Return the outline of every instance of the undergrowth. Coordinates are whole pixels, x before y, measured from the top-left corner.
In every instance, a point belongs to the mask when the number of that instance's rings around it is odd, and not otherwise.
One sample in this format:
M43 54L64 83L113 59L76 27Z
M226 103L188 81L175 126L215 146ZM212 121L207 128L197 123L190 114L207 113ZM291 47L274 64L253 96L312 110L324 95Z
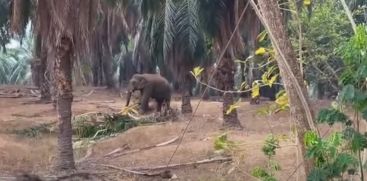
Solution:
M72 120L73 136L77 138L87 138L98 139L103 137L110 136L117 133L125 131L129 129L148 122L147 120L136 120L128 115L116 114L110 114L93 113L95 114L77 116ZM18 130L12 130L11 132L17 135L24 137L33 138L41 136L45 134L50 134L55 133L55 127L57 127L57 123L43 123L38 125Z
M12 132L17 135L24 137L33 138L40 136L43 134L49 134L53 132L52 129L52 124L54 123L45 123L35 126L19 130L13 130Z
M103 137L112 135L116 133L122 132L127 130L138 125L139 124L137 120L135 120L127 115L115 114L109 115L107 114L102 117L100 121L95 120L98 118L91 119L94 121L87 120L89 119L85 117L81 117L75 120L73 124L73 134L80 138L91 138L95 139Z

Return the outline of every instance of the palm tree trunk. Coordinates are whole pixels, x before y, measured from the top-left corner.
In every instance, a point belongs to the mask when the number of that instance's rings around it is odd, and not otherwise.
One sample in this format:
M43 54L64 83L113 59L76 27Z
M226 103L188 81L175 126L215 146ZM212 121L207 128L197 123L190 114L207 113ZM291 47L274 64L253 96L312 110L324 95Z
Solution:
M56 84L54 71L55 67L55 62L56 56L55 49L53 48L48 48L47 51L47 67L46 74L45 78L49 79L47 81L49 85L49 88L51 97L51 101L54 109L56 109L57 97L57 86Z
M191 80L189 76L191 75L188 75L183 82L184 86L183 87L182 101L181 108L181 112L184 113L192 113L193 109L192 111L191 98L191 94L192 84L190 80Z
M39 87L41 95L41 101L47 101L51 100L50 90L48 80L46 79L47 63L47 50L45 46L43 46L42 38L40 34L37 34L36 38L35 39L34 53L35 57L32 62L31 66L32 74L32 80L35 86Z
M31 63L31 67L32 79L33 85L37 87L40 87L41 80L41 71L40 73L41 62L40 58L41 56L41 52L42 40L40 35L38 33L37 36L35 38L34 50L33 55L34 53L34 58Z
M101 81L100 79L100 75L101 71L100 70L102 66L101 67L100 60L100 45L96 37L98 35L93 34L92 47L93 51L91 51L92 67L92 72L93 86L99 86Z
M40 68L41 64L40 57L39 59L36 55L32 60L31 65L32 84L37 87L40 87Z
M234 61L228 56L224 56L223 59L218 66L217 74L216 76L218 84L221 90L230 91L232 91L235 83L234 79L235 67ZM235 128L242 128L242 127L238 118L237 111L236 109L232 110L229 114L227 114L227 110L229 110L230 106L234 104L234 97L233 93L225 92L223 95L223 121L224 119L223 125L224 127Z
M287 34L282 15L278 6L278 0L258 0L261 12L269 27L269 31L271 31L274 37L273 44L276 44L283 53L285 61L284 61L278 53L276 58L280 70L280 74L284 84L289 99L291 119L297 124L298 140L300 144L301 148L301 154L304 155L306 154L306 150L303 143L305 131L311 130L311 126L307 119L306 114L306 109L303 105L300 98L297 93L295 85L290 75L293 72L293 73L301 87L303 95L307 95L306 88L304 84L297 58ZM305 160L304 165L306 175L308 175L313 167L313 164L311 160ZM287 61L292 71L288 73L285 62ZM308 99L306 99L307 104L309 104Z
M45 101L47 102L51 100L51 93L50 88L51 86L48 79L49 79L49 74L46 74L47 70L47 66L48 64L47 59L48 61L47 52L47 48L44 44L44 42L41 42L40 59L40 64L41 62L40 69L40 73L39 71L40 77L40 85L41 101Z
M50 101L51 99L50 87L49 80L46 79L48 78L46 74L47 68L47 50L44 49L46 49L43 45L42 47L40 61L40 68L39 72L40 78L40 85L41 101Z
M57 111L59 120L58 121L59 134L58 135L58 159L56 165L56 170L70 170L75 169L75 165L73 152L72 141L72 133L71 116L72 114L71 107L73 99L72 88L72 53L72 40L64 35L59 43L57 49L55 65L54 70L54 74L57 87Z
M102 61L103 65L103 69L105 80L106 85L108 89L114 88L113 74L112 65L112 56L107 47L103 47L103 59Z

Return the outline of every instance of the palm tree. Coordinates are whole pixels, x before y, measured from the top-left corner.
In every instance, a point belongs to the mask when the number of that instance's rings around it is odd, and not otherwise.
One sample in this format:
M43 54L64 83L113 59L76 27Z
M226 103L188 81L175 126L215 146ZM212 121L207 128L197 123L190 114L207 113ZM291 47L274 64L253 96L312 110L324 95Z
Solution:
M53 73L55 80L57 95L57 109L59 121L58 122L59 131L58 138L58 160L55 166L59 170L71 170L75 168L72 144L71 111L71 107L73 98L72 89L72 72L74 56L75 54L85 51L86 44L89 31L95 24L95 17L99 1L97 0L38 0L37 5L38 11L37 16L39 27L37 30L41 37L43 42L48 45L50 54L54 54L54 60L49 59L54 65ZM15 0L14 5L13 12L21 12L23 9L25 1L19 0ZM21 24L23 20L22 18L14 18L12 23L16 25L17 23Z
M177 1L173 0L147 1L142 0L140 3L140 8L142 16L141 26L144 27L138 41L145 40L142 47L146 49L150 49L149 56L151 61L156 62L160 65L164 62L171 68L165 74L172 73L175 79L181 82L183 87L182 108L182 112L191 112L192 110L189 97L193 84L188 73L193 67L200 64L205 58L204 36L214 40L215 53L218 55L229 39L230 35L234 29L236 19L238 15L238 9L243 7L244 3L236 0L225 1L223 0L204 0L200 1L192 0ZM241 38L237 32L233 42L232 42L221 62L218 66L219 88L226 90L232 90L234 85L234 64L233 60L238 53L243 47ZM226 93L224 97L223 114L226 126L231 126L238 127L240 124L235 110L229 114L225 114L226 111L234 102L232 94ZM164 66L159 66L161 70L166 70Z
M128 37L129 29L126 20L124 16L124 12L113 4L110 4L106 1L101 1L101 12L102 13L98 14L99 20L98 26L96 28L93 32L90 38L91 42L89 54L88 58L92 60L91 64L93 65L92 69L93 81L93 86L106 85L109 89L114 87L113 73L114 75L113 66L113 57L121 51L121 44L122 42L126 47L129 41Z
M182 113L188 113L193 112L190 101L191 91L194 84L194 80L190 73L194 66L199 65L202 59L204 51L203 34L199 29L198 4L196 0L190 0L176 1L172 0L160 1L143 1L139 2L141 12L140 29L136 37L136 41L133 59L137 67L139 72L154 72L154 68L157 64L161 74L172 82L177 81L181 82L182 96ZM143 64L142 68L139 66Z
M10 22L9 15L11 11L11 1L5 0L0 0L0 45L3 52L6 52L6 48L5 46L10 40L10 34L8 30L10 29Z
M52 85L49 81L49 75L45 73L49 72L47 64L47 47L40 34L38 30L41 25L38 18L40 14L44 14L46 12L43 12L38 8L36 6L37 1L29 1L16 0L12 1L8 1L8 3L1 2L3 10L7 10L5 9L7 3L12 8L11 17L11 30L17 35L19 35L21 43L26 33L26 26L31 20L31 25L34 30L33 35L34 33L35 40L33 56L31 63L32 81L35 86L39 87L41 95L41 102L48 102L51 98L50 92L50 88ZM1 35L6 41L6 33ZM0 21L2 23L8 22L4 20ZM43 27L41 28L48 29L48 27ZM2 16L3 18L8 16Z
M218 57L228 42L238 20L238 11L244 8L247 1L229 0L199 0L200 8L200 17L202 18L203 28L208 36L213 38L214 42L214 51L217 56ZM229 46L224 53L223 58L217 66L216 83L217 87L226 91L231 91L234 87L234 78L235 66L234 61L235 57L240 55L244 48L242 39L239 33L235 31L233 41L229 45ZM234 98L232 93L224 93L223 98L223 110L224 126L229 127L241 127L236 110L234 110L228 114L226 113L230 106L234 104Z

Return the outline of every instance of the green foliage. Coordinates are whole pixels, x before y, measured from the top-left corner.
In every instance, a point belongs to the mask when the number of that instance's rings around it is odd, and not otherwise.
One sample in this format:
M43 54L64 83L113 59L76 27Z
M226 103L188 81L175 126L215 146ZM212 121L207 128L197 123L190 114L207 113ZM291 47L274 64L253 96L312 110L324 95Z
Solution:
M31 138L37 137L43 134L48 134L53 132L52 129L52 124L47 124L46 123L38 125L23 129L19 130L14 130L13 133L14 133L21 136Z
M279 148L279 140L272 135L268 137L265 141L265 143L263 147L262 148L263 153L270 158L270 157L275 156L276 152L276 149Z
M324 181L328 180L328 176L327 176L328 174L326 170L324 169L319 168L315 167L317 168L313 168L307 178L307 181Z
M30 62L32 58L33 37L30 30L31 30L29 25L27 29L26 35L23 40L23 44L17 45L18 42L14 40L10 41L16 46L7 47L7 52L0 52L0 84L24 84L30 77Z
M73 121L73 130L74 134L78 136L80 138L98 138L120 132L129 129L138 125L138 122L126 115L116 114L112 114L114 115L104 115L101 122L99 123L92 122L88 121L89 117L80 117L77 119Z
M343 150L349 142L346 140L342 134L337 132L332 134L326 139L319 138L314 132L307 132L305 136L305 143L307 150L307 157L313 159L315 163L315 167L308 176L308 180L313 181L324 180L328 180L339 177L349 169L354 169L358 165L358 161L355 156L349 153L343 152Z
M253 176L260 179L260 180L265 181L276 181L276 179L272 176L263 168L259 167L256 167L252 170L251 175Z
M356 153L359 151L365 149L363 148L367 148L367 140L366 135L360 133L354 129L350 127L348 127L344 130L343 131L344 139L348 140L348 148L355 153Z
M267 166L266 168L260 167L256 167L251 171L251 175L263 181L274 181L278 180L274 177L274 172L277 171L279 171L281 169L278 163L274 161L273 157L274 157L276 153L276 149L280 148L279 147L279 139L273 136L274 135L269 135L271 136L268 136L262 148L263 153L268 157L268 161Z
M228 140L228 137L226 133L224 133L216 137L215 141L214 142L214 146L215 150L222 151L230 151L234 149L235 147L235 143L232 141Z
M340 48L348 39L353 33L353 32L347 17L339 1L331 0L325 0L321 2L312 3L312 15L310 16L309 12L303 11L299 13L299 18L295 17L297 13L294 13L291 21L289 21L289 25L292 43L299 52L297 53L302 53L302 61L304 65L304 72L306 81L311 84L322 86L323 91L337 91L338 85L338 78L340 75L340 70L344 69L341 55L339 54ZM299 23L301 23L302 33L302 41L299 41Z
M331 125L338 123L344 124L344 129L340 132L335 133L326 139L319 138L313 133L307 133L305 136L305 144L307 147L307 156L315 161L316 166L308 177L311 180L329 180L333 178L341 177L347 171L362 169L362 162L359 155L361 150L367 148L367 137L358 130L359 126L353 126L354 122L351 121L341 108L350 106L356 115L360 114L366 118L367 102L366 86L367 64L367 30L365 26L358 26L356 35L350 38L342 48L341 50L345 67L339 81L342 89L339 93L337 106L327 109L321 110L318 116L318 122L323 123L327 123ZM354 123L359 124L359 119ZM364 180L363 175L360 180ZM356 169L359 165L360 169Z
M344 124L348 122L348 117L343 113L338 110L333 108L328 108L330 109L321 109L318 115L317 120L320 123L326 123L330 125L330 126L335 124L336 123L342 123Z

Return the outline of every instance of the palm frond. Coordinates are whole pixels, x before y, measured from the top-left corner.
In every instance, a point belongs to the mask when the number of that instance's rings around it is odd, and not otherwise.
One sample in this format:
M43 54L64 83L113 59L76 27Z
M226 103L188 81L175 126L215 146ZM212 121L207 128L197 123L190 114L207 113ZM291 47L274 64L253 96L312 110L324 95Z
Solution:
M13 0L12 3L12 10L11 29L14 33L21 36L22 38L24 35L26 26L28 22L31 17L31 10L33 9L32 4L33 3L29 0Z
M168 57L167 57L171 49L173 44L173 40L175 35L175 21L177 10L177 8L173 1L174 0L166 0L165 6L164 29L164 40L163 45L164 59L168 59Z
M196 49L201 35L199 27L200 25L198 13L198 5L196 0L184 0L183 2L182 0L178 9L177 18L177 30L178 28L177 34L179 38L178 41L180 41L184 42L188 51L194 53Z

